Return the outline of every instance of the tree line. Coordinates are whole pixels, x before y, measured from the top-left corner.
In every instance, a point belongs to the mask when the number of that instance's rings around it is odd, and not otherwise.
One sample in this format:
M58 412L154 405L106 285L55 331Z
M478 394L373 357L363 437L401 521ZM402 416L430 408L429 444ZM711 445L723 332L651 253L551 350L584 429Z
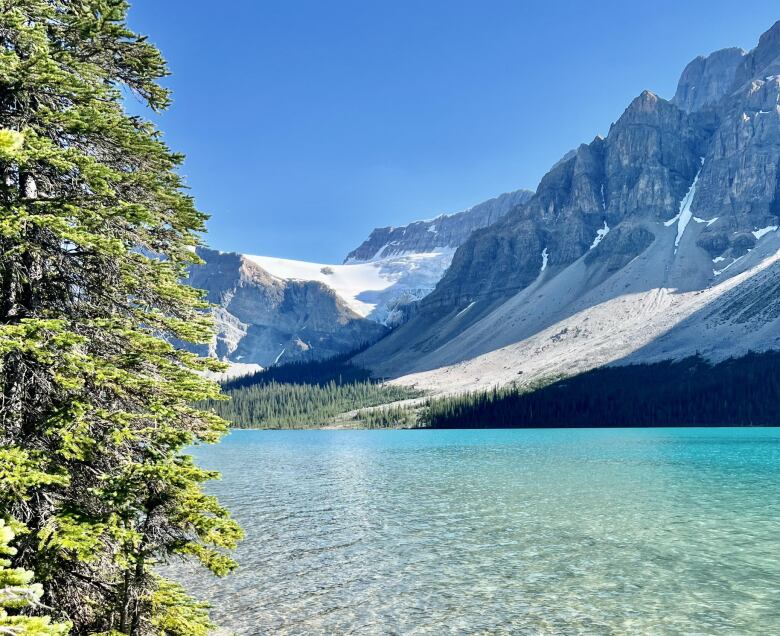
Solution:
M780 420L780 352L755 353L713 364L698 356L652 364L603 367L531 390L517 387L506 387L459 396L428 400L418 416L420 425L433 428L629 427L634 426L778 426Z
M223 388L228 391L259 385L272 383L285 384L316 385L322 386L330 383L343 384L378 382L372 378L368 370L353 363L351 359L369 345L362 345L354 350L319 360L310 360L290 362L269 367L255 373L236 378L223 383Z
M370 381L360 381L348 383L331 380L324 384L282 383L272 380L224 390L228 400L211 400L202 405L239 428L315 428L341 421L348 424L359 424L355 418L347 419L344 415L355 410L421 396L421 392L411 388L378 383ZM379 422L375 421L371 427L379 427Z

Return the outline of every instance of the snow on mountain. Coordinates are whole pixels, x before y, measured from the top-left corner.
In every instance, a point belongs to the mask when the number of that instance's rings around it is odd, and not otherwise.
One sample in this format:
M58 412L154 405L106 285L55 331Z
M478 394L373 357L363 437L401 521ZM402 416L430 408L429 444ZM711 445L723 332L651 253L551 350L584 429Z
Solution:
M531 196L530 192L521 190L506 194L454 215L443 215L432 221L421 221L402 228L375 230L370 238L348 256L344 264L328 264L267 256L236 254L204 249L197 251L206 263L191 269L190 284L207 291L209 301L213 303L217 334L209 347L197 350L231 363L230 375L245 373L256 365L266 366L296 360L318 358L345 352L365 343L374 341L388 330L405 322L415 310L416 303L431 292L449 267L457 247L475 230L495 221ZM386 230L390 235L392 246L387 243ZM383 241L376 250L372 245Z
M284 280L315 281L330 287L358 315L384 324L399 319L398 315L394 313L400 302L408 302L420 299L434 288L449 265L455 250L451 248L441 248L431 252L400 254L372 261L347 263L341 265L317 263L263 256L245 255L247 259L275 277Z
M474 231L494 224L511 211L527 202L534 193L528 190L522 189L506 193L460 212L452 214L443 214L433 219L415 222L399 227L382 227L374 229L365 241L346 256L345 263L372 261L383 259L394 255L432 253L448 248L455 249L465 242Z
M275 276L252 260L242 255L199 248L198 253L205 263L190 268L189 282L192 286L206 291L208 301L212 303L216 327L215 339L207 346L195 347L198 352L232 363L230 374L250 372L256 364L265 367L282 362L326 357L350 351L360 344L374 341L386 333L387 329L374 321L368 320L358 313L332 288L313 278L305 278L312 269L299 264L295 267L288 262L286 274L295 274L298 278L283 278ZM353 276L353 288L357 283Z
M460 393L513 383L520 385L531 384L538 378L577 373L605 364L645 363L700 354L715 361L756 351L780 348L780 299L775 292L780 286L780 237L769 232L751 252L735 260L727 271L707 276L709 257L695 245L702 227L689 227L675 250L676 227L653 226L656 236L654 243L633 262L611 276L599 277L593 286L594 272L583 257L550 279L539 281L498 306L480 313L478 300L466 307L481 317L454 338L429 351L409 352L404 362L397 358L384 368L377 364L378 374L391 374L400 364L406 369L394 383L412 385L435 394ZM457 314L447 320L453 325L461 320ZM695 281L700 271L707 280Z

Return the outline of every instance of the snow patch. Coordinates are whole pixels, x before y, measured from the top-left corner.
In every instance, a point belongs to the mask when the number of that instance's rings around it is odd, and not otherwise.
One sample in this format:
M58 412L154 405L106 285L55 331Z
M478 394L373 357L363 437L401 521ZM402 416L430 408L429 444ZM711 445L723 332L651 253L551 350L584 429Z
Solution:
M455 318L456 318L468 311L471 308L476 304L476 301L473 301L463 309L458 312L455 316Z
M701 169L697 173L688 191L682 201L677 215L663 224L667 227L673 225L676 221L677 225L677 233L674 244L676 253L685 230L688 224L693 217L691 210L691 206L696 192L697 185L701 171Z
M733 259L731 263L730 263L722 269L718 270L713 270L713 275L718 276L725 272L735 264L744 258L745 255L744 255L737 258Z
M277 364L285 352L287 348L283 348L282 350L275 359L273 364Z
M258 364L252 363L228 362L228 368L224 371L220 373L207 371L203 372L197 372L202 376L217 382L223 382L257 373L263 370L263 367Z
M609 232L610 228L609 229L606 219L604 222L604 227L596 231L596 235L589 249L593 249L599 245L599 244Z
M752 233L757 240L761 238L768 233L773 232L777 230L779 226L775 225L771 225L773 226L768 226L757 230L752 232Z
M541 272L545 271L546 267L547 267L548 261L549 256L547 247L545 247L542 252L542 263L540 271Z
M381 290L391 285L393 281L381 275L376 263L358 263L346 265L331 265L271 257L249 255L245 257L275 277L288 280L317 281L330 287L345 300L351 309L364 317L374 309L374 305L360 301L357 296L367 290ZM332 273L324 274L322 269Z

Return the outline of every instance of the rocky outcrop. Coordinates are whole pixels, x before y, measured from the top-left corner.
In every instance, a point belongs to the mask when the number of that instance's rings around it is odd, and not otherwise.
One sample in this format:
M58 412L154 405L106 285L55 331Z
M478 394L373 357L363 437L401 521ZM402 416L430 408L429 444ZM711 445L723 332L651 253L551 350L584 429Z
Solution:
M525 203L533 194L530 190L520 190L503 194L459 213L448 215L442 215L432 220L415 222L403 227L384 227L373 230L368 239L347 255L345 262L358 262L375 260L401 254L434 252L443 248L457 248L476 230L493 224L513 209Z
M763 79L780 73L780 21L778 21L766 32L760 37L758 46L745 56L737 70L732 89L736 90L755 80Z
M202 347L199 353L234 362L254 363L265 367L278 362L327 357L352 350L361 343L375 341L387 331L383 326L358 315L329 287L319 282L278 279L242 255L199 248L198 253L205 263L191 268L188 284L207 292L207 300L215 305L216 335L209 347Z
M737 72L747 52L739 48L728 48L713 53L707 57L699 56L689 63L683 72L678 84L677 90L672 102L687 112L699 111L708 108L714 108L727 95L734 84Z

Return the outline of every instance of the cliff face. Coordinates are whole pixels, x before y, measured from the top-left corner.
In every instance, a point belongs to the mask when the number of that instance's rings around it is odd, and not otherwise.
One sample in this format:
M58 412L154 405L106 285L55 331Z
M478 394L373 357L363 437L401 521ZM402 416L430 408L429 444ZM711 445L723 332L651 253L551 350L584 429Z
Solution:
M746 52L738 48L728 48L713 53L707 57L700 56L690 62L683 72L678 84L678 87L672 102L687 112L699 111L707 108L715 108L732 87L735 81L737 71L742 63Z
M642 294L672 287L683 293L716 290L727 279L743 271L772 243L780 218L780 22L762 36L753 52L726 49L692 61L682 74L675 97L669 102L648 91L635 98L606 136L583 145L555 165L542 180L534 196L490 226L473 233L455 253L451 266L434 291L421 301L412 320L359 358L384 376L466 361L470 355L488 354L492 349L535 336L530 324L553 325L557 312L586 311L589 303L611 303L622 297L616 286ZM541 300L547 297L546 318L535 324ZM647 333L653 333L653 315L648 313ZM511 304L512 314L503 314Z
M559 271L595 247L608 259L617 235L630 233L628 226L615 233L608 232L622 223L635 224L644 221L665 221L674 216L677 205L684 196L701 167L701 158L706 152L709 119L686 113L673 104L647 91L632 102L623 115L611 128L608 136L580 146L569 159L559 163L542 180L535 195L525 205L515 209L494 225L474 234L455 255L451 267L435 291L423 301L422 307L450 308L464 305L481 298L493 300L507 297L532 283L543 270Z

